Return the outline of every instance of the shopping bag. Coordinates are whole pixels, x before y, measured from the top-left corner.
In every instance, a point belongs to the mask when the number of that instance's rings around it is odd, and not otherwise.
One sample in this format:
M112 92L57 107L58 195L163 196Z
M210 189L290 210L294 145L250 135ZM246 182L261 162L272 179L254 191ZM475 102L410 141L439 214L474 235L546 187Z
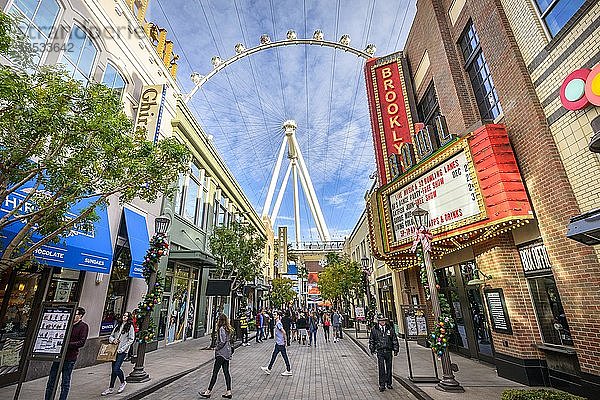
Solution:
M115 361L117 353L118 345L116 344L106 342L102 342L99 349L97 357L97 361Z

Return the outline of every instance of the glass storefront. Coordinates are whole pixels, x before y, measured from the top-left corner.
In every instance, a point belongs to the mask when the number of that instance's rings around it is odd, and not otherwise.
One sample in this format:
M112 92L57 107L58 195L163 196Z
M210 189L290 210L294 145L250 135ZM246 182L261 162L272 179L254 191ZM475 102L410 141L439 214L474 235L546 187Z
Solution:
M444 295L448 301L451 313L456 323L456 330L450 337L450 349L471 357L493 362L493 351L490 331L487 320L485 308L479 285L471 286L465 284L473 279L479 278L474 260L436 270L438 281L440 287L439 292Z
M118 318L123 313L127 298L129 286L129 274L131 262L131 256L129 248L125 247L118 243L116 249L112 267L110 277L99 334L102 335L110 335Z
M199 275L199 269L171 262L168 265L165 280L165 288L160 310L158 326L158 340L166 340L166 344L176 343L194 337L197 315L197 299Z
M15 380L14 374L18 372L24 346L26 340L28 327L33 313L37 290L43 274L31 272L4 270L0 278L0 294L2 301L0 312L0 384L6 379Z

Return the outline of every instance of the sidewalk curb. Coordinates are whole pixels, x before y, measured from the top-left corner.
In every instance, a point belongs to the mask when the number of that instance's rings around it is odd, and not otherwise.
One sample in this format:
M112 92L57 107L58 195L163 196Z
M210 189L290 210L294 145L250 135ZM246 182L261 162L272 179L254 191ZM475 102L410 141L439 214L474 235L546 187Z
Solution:
M170 384L179 379L205 366L212 364L214 360L210 359L194 367L175 374L169 377L154 381L153 383L138 392L133 393L130 395L121 397L121 399L126 400L139 400L145 397L159 389ZM234 345L235 350L236 349L241 346L241 342ZM250 340L251 336L247 339Z
M435 400L427 394L421 389L416 385L406 378L400 376L396 374L393 374L393 378L412 394L416 397L421 400ZM349 333L346 331L344 331L345 336L349 338L370 357L373 358L368 348Z

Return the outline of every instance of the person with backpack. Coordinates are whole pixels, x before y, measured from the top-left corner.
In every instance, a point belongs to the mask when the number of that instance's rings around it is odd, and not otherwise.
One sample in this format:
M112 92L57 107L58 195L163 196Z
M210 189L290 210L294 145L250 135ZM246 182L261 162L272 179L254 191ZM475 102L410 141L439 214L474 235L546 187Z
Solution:
M118 345L117 350L116 359L112 363L110 385L106 390L101 393L102 396L106 396L114 393L114 387L117 377L121 383L116 393L123 393L127 383L125 379L124 374L121 367L128 353L129 349L135 340L135 330L133 324L132 316L130 312L125 312L120 320L115 326L109 338L109 342Z
M239 317L239 321L241 334L242 346L248 346L250 345L248 339L248 323L247 318L244 312L240 311Z
M217 324L218 340L215 349L215 357L211 379L208 387L206 391L199 393L200 396L204 398L210 398L212 390L216 383L218 373L220 369L223 369L227 390L221 397L232 399L231 384L231 376L229 370L230 361L233 354L233 347L231 341L233 330L226 315L220 313Z
M305 345L306 344L307 332L307 320L304 313L301 313L300 316L297 321L298 339L299 344Z

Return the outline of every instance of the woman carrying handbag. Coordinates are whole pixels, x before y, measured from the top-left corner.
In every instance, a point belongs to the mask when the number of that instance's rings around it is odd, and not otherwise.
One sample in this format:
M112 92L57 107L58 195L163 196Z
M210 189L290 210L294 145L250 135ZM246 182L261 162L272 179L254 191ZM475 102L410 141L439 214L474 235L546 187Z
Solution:
M101 395L104 396L114 393L114 387L117 376L121 383L116 393L122 393L126 386L126 382L121 367L128 353L129 349L135 340L135 333L131 313L127 312L123 314L121 320L116 325L109 338L109 343L117 344L117 352L115 361L112 361L111 377L109 388L102 392Z
M229 371L229 364L233 351L231 343L231 335L233 330L226 315L224 314L220 314L217 325L218 339L215 351L215 358L212 375L208 388L206 391L199 393L202 398L210 398L212 390L216 382L218 372L222 368L225 379L227 390L222 396L224 398L232 398L231 387L231 377Z

